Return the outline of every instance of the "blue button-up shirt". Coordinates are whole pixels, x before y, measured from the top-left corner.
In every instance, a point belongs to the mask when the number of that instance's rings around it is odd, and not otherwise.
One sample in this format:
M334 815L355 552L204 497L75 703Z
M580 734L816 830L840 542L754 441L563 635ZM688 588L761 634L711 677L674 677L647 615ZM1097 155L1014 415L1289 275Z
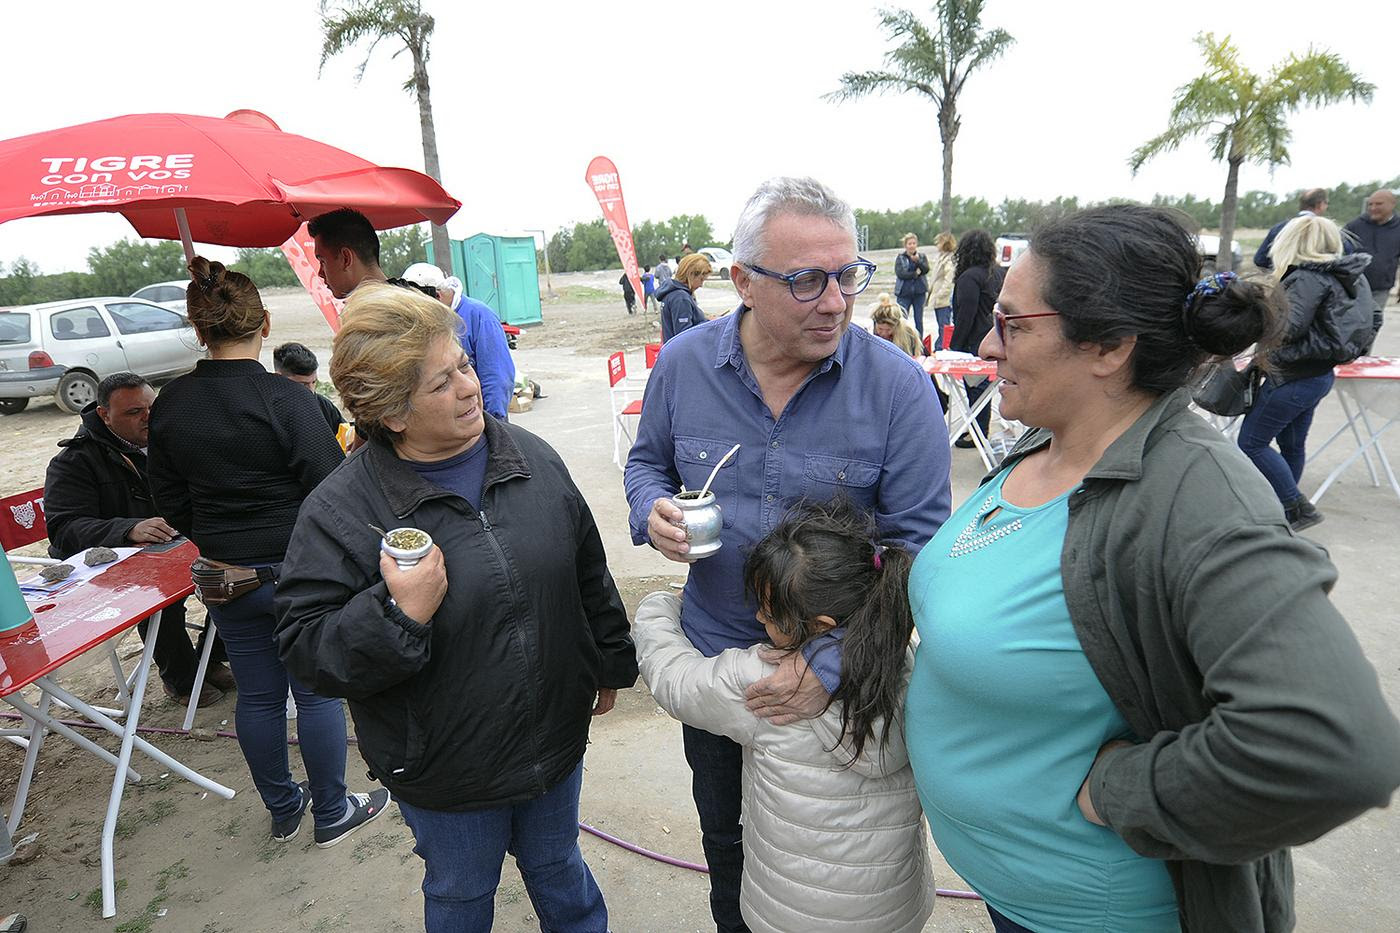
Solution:
M731 647L746 648L766 638L743 591L742 566L752 546L775 526L788 506L801 497L827 500L841 494L874 514L884 539L896 539L915 552L930 539L950 513L949 448L945 424L930 379L914 361L889 342L850 326L832 355L818 363L776 420L769 410L738 338L743 309L686 331L666 343L647 384L638 432L624 473L633 542L648 543L647 520L655 499L702 486L714 466L736 442L742 448L720 471L711 488L723 513L722 548L712 556L692 563L683 596L682 627L694 645L708 657ZM835 688L833 677L821 676L829 691Z

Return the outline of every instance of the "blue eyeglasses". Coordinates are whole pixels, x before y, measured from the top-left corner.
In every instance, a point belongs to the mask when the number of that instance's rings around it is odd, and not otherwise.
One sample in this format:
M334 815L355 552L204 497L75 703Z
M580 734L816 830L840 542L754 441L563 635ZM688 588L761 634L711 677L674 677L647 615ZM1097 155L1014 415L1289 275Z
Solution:
M834 278L842 295L852 297L861 293L868 285L876 269L876 265L870 261L859 259L834 271L828 271L816 268L799 270L791 274L781 274L753 264L744 264L754 273L783 281L787 284L791 293L796 300L806 302L817 300L825 291L829 281Z

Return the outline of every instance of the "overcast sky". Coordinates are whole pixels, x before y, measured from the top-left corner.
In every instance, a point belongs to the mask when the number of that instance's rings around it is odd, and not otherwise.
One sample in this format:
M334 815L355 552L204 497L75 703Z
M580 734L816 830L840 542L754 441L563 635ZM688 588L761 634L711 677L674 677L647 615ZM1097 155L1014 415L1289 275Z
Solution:
M773 174L815 174L860 208L900 208L940 197L940 148L933 106L915 96L879 97L838 105L821 100L844 71L879 67L885 45L873 4L854 0L711 0L701 3L552 0L488 5L422 0L437 21L430 70L444 185L464 206L447 226L457 239L484 230L554 229L601 216L583 173L595 154L615 160L632 222L703 212L726 240L740 206L759 181ZM1379 3L1333 15L1311 2L988 0L985 21L1009 29L1017 41L1005 57L971 79L960 103L964 121L955 152L954 192L998 202L1004 197L1148 197L1157 192L1221 197L1225 171L1199 142L1149 164L1134 179L1125 162L1131 150L1164 128L1173 90L1201 70L1192 36L1205 28L1233 35L1247 64L1261 71L1310 44L1338 52L1377 89L1373 103L1304 112L1293 119L1292 164L1274 172L1246 165L1240 188L1280 190L1400 175L1400 58L1395 51L1400 3ZM387 42L375 53L360 85L353 78L364 53L345 54L317 74L320 40L316 0L148 0L125 6L79 0L61 5L6 2L0 48L0 140L126 113L170 111L220 116L240 107L264 111L285 130L329 142L380 164L423 168L414 98L400 89L410 67ZM0 263L25 255L49 272L84 268L87 248L134 234L119 216L90 215L23 220L0 226Z

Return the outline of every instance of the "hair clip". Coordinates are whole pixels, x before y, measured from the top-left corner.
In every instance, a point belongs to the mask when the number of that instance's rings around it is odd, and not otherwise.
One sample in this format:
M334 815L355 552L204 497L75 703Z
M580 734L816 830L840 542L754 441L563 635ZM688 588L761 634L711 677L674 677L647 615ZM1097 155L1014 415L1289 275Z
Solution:
M873 556L872 561L875 571L882 571L882 563L881 554L885 549L883 545L872 543L873 551Z

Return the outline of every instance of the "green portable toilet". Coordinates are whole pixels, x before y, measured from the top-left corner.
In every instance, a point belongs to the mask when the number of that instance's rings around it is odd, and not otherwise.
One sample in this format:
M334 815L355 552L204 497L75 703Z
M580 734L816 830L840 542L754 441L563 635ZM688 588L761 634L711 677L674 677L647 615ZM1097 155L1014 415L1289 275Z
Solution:
M452 241L452 264L454 272L464 282L467 294L491 307L503 322L515 325L539 323L542 319L536 256L536 239L530 235L520 235L479 233L460 241Z

